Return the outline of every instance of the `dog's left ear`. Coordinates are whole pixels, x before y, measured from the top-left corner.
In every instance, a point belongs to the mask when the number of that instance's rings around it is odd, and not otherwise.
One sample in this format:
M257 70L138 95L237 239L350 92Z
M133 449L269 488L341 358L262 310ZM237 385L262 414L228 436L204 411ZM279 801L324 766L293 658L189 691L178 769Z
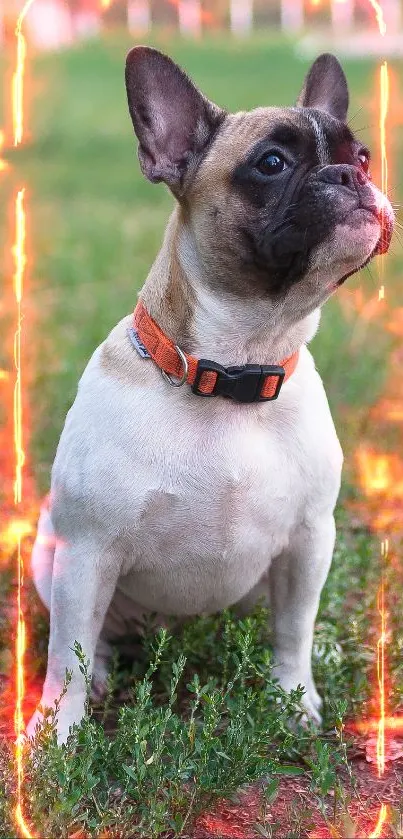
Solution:
M347 81L343 70L337 58L330 54L323 54L316 59L305 80L303 88L297 102L298 107L309 107L324 111L345 123L349 102L349 97Z
M185 177L199 160L225 117L225 113L203 96L180 67L167 56L152 48L140 46L129 51L126 62L126 85L130 115L139 141L139 159L142 170L146 177L153 182L164 181L178 197L183 189Z

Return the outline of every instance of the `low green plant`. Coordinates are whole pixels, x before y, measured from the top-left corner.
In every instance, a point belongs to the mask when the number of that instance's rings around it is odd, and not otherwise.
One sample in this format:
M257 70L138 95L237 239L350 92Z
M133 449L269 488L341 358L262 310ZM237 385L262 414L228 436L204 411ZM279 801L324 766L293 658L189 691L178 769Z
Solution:
M288 763L310 750L312 731L300 728L295 721L301 714L302 688L286 695L272 678L270 657L263 639L267 616L260 606L253 615L239 622L229 611L220 616L196 619L184 629L188 643L178 655L178 646L184 639L168 635L164 629L145 637L145 652L149 664L143 676L134 676L129 702L118 709L114 732L110 736L95 717L87 699L85 715L81 724L73 728L66 744L57 746L56 725L61 701L71 679L68 672L62 694L54 708L44 709L44 720L37 728L32 751L26 746L24 800L26 817L41 836L66 836L81 829L90 836L97 836L103 829L121 837L183 837L200 811L209 807L218 798L228 796L243 785L263 778L267 801L277 793L279 776L304 772L304 767ZM212 671L206 679L206 664L188 678L190 661L197 656L197 640L205 629L211 642L217 640L217 657L223 672L212 661ZM89 664L82 649L76 642L74 649L87 684L87 696L90 688ZM313 777L325 784L324 746L318 746L319 768L312 767ZM8 831L14 804L13 791L8 789L8 803L0 798ZM11 834L0 830L1 837Z

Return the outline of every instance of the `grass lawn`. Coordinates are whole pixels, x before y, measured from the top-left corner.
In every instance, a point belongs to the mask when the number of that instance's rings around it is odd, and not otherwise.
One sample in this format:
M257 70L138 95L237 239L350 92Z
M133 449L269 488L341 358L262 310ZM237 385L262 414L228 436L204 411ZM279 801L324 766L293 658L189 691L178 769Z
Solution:
M270 659L264 637L266 617L259 609L253 619L238 623L229 614L192 621L180 638L148 637L134 665L122 659L114 674L107 706L88 715L70 748L58 750L53 743L51 719L42 736L44 746L27 766L24 810L39 836L131 836L223 837L232 816L223 814L195 820L196 814L211 808L217 796L232 794L246 782L266 778L258 803L232 801L236 820L247 809L244 836L304 836L315 826L325 835L352 835L352 822L373 826L380 800L390 800L390 835L399 836L399 813L403 806L401 761L391 762L379 786L365 756L365 738L342 726L375 713L377 594L380 575L379 538L360 522L354 507L358 496L354 452L366 440L382 451L394 450L400 441L396 429L370 419L388 379L389 360L399 341L386 327L401 295L402 254L396 236L381 279L377 264L351 280L324 308L321 327L311 347L323 378L346 457L345 478L338 513L338 539L333 567L322 598L317 627L315 665L317 684L325 700L324 734L289 729L287 722L299 698L285 699L270 677ZM128 37L112 35L105 40L54 56L38 57L33 68L28 142L20 150L6 153L11 169L0 177L1 237L5 252L0 322L4 335L10 336L10 265L7 256L9 208L15 189L26 184L29 256L25 306L24 360L30 396L28 463L40 498L49 488L49 472L67 410L75 396L77 382L91 354L115 323L134 308L136 295L159 248L172 200L166 189L148 184L141 176L125 98L123 70ZM295 57L292 46L261 36L242 44L214 36L197 45L162 36L152 42L182 64L209 97L231 110L294 102L308 65ZM351 88L351 125L374 150L374 180L379 175L378 152L377 70L373 61L344 61ZM403 583L398 559L387 566L385 576L389 607L388 660L388 710L394 714L403 704L402 629L398 622ZM0 614L0 688L9 686L13 660L15 556L0 544L0 595L5 605ZM12 818L15 789L8 734L13 710L6 702L0 744L0 837L16 836ZM46 655L47 620L27 579L26 592L29 631L28 678L35 682L43 678ZM401 201L403 132L391 124L389 143L392 202ZM381 281L385 283L387 300L371 319L365 316L365 302L377 296ZM10 369L10 340L0 345L0 368ZM403 67L392 65L392 91L402 87ZM5 435L0 465L7 464ZM399 545L395 536L391 553L396 559ZM5 524L8 499L3 497Z

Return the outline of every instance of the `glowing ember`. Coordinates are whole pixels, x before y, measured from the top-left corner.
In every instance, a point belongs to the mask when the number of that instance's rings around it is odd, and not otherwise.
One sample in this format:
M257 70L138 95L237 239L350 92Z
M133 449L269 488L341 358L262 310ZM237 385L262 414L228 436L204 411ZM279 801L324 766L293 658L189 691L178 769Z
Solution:
M379 814L377 823L375 827L373 832L370 834L369 839L378 839L381 837L384 824L386 823L388 814L387 807L384 803L382 803Z
M396 456L385 454L379 454L372 449L362 446L357 449L356 455L358 466L360 483L367 496L370 497L377 496L382 493L386 493L396 478L396 472L394 467L400 466L400 462Z
M0 370L0 382L2 381L6 381L8 380L10 375L8 371L1 369Z
M399 423L403 422L403 405L401 401L397 400L388 399L384 399L379 403L378 410L379 416L388 421L388 422L392 422ZM376 411L373 412L375 415Z
M15 549L22 540L33 532L33 525L26 519L13 519L0 534L0 545L6 550L10 551Z
M403 499L403 462L396 453L390 454L379 453L368 447L360 446L356 453L360 484L371 504L363 509L361 504L361 513L375 531L383 531L387 528L398 530L402 528Z

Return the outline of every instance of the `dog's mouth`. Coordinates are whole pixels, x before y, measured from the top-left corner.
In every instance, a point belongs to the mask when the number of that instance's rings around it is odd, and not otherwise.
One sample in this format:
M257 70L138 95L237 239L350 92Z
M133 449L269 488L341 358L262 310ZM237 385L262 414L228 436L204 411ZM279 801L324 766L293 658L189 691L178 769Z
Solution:
M334 288L340 287L347 279L366 267L375 256L386 254L388 252L393 232L393 218L385 209L379 210L374 206L364 208L374 216L380 224L381 232L376 245L366 259L358 266L343 276L340 280L335 283Z
M383 211L377 214L381 227L381 234L379 240L372 256L386 254L389 249L393 232L393 220L387 212Z

